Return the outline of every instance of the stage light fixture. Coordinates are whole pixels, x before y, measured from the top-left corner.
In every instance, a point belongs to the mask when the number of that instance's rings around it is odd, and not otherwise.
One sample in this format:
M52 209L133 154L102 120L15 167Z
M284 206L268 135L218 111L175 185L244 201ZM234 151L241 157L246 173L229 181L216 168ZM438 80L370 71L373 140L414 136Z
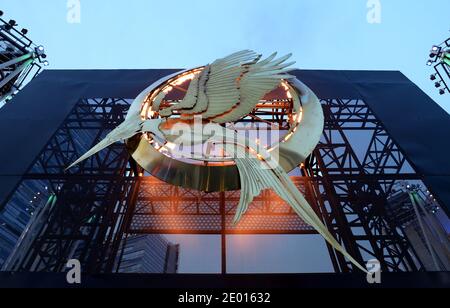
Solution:
M21 27L15 19L3 19L3 17L0 20L0 31L2 34L0 52L6 57L3 66L0 70L2 76L8 76L10 82L3 82L1 86L0 105L0 109L3 105L2 102L10 100L22 87L42 70L42 63L46 56L42 56L45 52L44 47L34 43L27 36L29 32L29 28ZM0 11L0 16L4 15L3 11ZM18 78L18 76L24 76Z
M448 85L450 81L450 69L449 71L450 63L450 38L447 38L444 42L438 45L432 45L430 53L427 63L428 66L434 66L434 72L430 77L431 81L439 81L435 82L435 86L438 90L441 95L450 92Z
M46 60L47 61L43 61L43 65L45 66L49 66L49 62Z
M37 47L36 46L35 50L37 54L37 55L41 57L44 53L45 52L45 48L41 45Z

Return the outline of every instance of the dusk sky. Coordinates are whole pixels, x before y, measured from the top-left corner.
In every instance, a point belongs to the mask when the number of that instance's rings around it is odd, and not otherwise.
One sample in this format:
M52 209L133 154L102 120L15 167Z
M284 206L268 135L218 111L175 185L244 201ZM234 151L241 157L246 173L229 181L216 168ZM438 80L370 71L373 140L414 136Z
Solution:
M187 68L207 63L217 58L242 49L253 49L267 55L275 50L282 54L293 53L299 69L400 70L450 113L450 95L440 97L429 77L432 72L425 64L432 45L440 43L449 36L449 26L450 0L381 0L380 23L368 23L368 0L238 0L216 1L212 0L168 1L138 0L125 1L117 0L80 0L81 13L79 22L71 23L68 17L67 0L2 0L0 9L5 12L4 19L14 18L23 27L30 29L29 35L35 42L45 46L50 64L49 69L105 69ZM229 272L320 272L332 270L324 241L318 236L281 236L271 237L229 237ZM220 237L171 237L170 239L181 243L181 272L220 272Z

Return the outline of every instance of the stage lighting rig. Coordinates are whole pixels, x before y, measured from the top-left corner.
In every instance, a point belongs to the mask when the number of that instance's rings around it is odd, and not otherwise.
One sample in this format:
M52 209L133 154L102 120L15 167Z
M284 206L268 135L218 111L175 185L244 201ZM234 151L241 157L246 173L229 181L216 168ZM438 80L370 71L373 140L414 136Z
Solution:
M34 44L27 36L30 30L23 28L18 28L18 22L12 19L8 21L2 19L3 11L0 11L0 108L22 89L24 85L30 81L40 73L43 66L49 66L44 46Z
M435 86L438 90L440 95L443 95L450 92L450 38L440 44L432 46L427 64L429 66L433 66L435 72L430 77L431 81L435 82Z

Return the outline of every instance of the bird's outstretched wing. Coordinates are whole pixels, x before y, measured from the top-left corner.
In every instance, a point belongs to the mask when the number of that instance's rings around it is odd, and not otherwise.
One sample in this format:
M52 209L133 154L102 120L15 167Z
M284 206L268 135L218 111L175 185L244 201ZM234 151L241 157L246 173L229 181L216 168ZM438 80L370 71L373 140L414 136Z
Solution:
M276 52L265 60L261 60L261 55L249 50L245 50L216 61L206 67L192 80L187 93L182 102L171 107L166 113L175 110L180 111L186 119L200 114L204 118L216 123L225 123L235 121L249 114L264 96L279 86L282 79L289 79L293 77L288 74L288 67L296 62L285 63L292 55L290 54L276 60Z

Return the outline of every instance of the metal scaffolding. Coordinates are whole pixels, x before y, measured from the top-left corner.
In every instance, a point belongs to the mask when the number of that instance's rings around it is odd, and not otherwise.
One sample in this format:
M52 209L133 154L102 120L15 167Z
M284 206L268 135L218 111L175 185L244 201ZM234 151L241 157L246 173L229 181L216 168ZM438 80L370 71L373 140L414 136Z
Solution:
M214 193L208 194L171 186L145 174L132 160L123 144L117 144L96 155L73 170L65 171L66 167L124 120L130 101L125 99L83 99L75 107L31 167L16 190L15 195L28 183L47 188L58 196L56 205L49 209L45 220L23 256L8 264L7 271L28 271L59 272L63 270L68 259L78 258L87 273L108 273L116 271L116 259L120 252L120 243L130 234L220 234L222 241L222 272L226 273L226 239L228 234L315 234L314 230L303 222L286 204L271 192L267 191L255 200L242 223L237 228L231 224L239 198L239 192ZM326 122L324 133L321 142L310 158L296 170L294 181L337 239L362 264L374 258L380 260L383 272L420 271L422 266L402 231L388 221L385 206L395 184L405 180L421 182L422 178L414 169L364 101L356 99L322 99ZM243 121L268 121L283 126L288 120L284 115L290 106L271 101L273 107L263 106ZM354 272L354 266L328 245L330 256L337 273ZM12 206L16 198L13 194L7 206Z
M433 46L431 50L429 59L427 63L428 66L433 66L435 72L429 78L435 83L435 87L438 89L440 94L443 95L450 92L450 38L439 45Z
M48 65L47 56L43 47L35 45L27 36L28 30L24 29L18 30L16 21L12 20L8 21L2 19L3 12L0 10L0 108L15 95L16 95L25 84L37 76L42 69L42 65Z

